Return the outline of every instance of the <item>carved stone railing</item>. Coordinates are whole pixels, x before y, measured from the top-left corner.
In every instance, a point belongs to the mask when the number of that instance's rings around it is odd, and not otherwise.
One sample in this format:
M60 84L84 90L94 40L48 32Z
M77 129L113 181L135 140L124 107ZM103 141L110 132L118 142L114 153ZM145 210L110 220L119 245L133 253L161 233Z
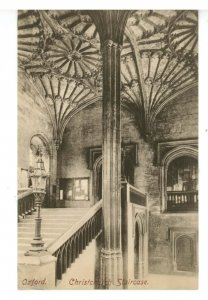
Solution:
M146 206L147 202L146 204L146 195L140 192L138 189L131 185L129 185L129 199L130 203L132 203L143 206Z
M47 249L53 256L57 257L56 276L56 280L61 280L62 276L75 260L82 252L90 242L94 239L101 233L102 229L102 200L95 205L84 215L82 219L61 236L52 244L48 245Z
M126 182L122 182L122 196L123 202L125 198L127 203L133 203L142 206L146 206L147 204L146 199L146 195L141 192L135 187Z
M198 209L198 191L168 191L167 194L167 212L178 212L197 211Z
M26 215L29 215L33 213L34 210L35 212L35 203L34 196L32 192L32 189L20 189L22 190L18 190L18 221L23 218L25 218Z

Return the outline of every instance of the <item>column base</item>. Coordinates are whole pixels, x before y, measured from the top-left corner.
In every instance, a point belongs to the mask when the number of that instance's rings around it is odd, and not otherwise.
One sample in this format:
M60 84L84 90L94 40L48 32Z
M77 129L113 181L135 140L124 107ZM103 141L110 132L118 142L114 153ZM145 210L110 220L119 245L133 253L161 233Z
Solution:
M53 256L47 251L43 251L40 253L36 253L32 255L23 256L19 258L18 263L18 289L29 289L34 290L55 289L56 285L56 262L57 258Z
M41 237L38 238L34 238L31 242L31 246L32 246L30 250L25 253L26 256L36 255L37 254L42 253L43 256L46 250L44 246L44 242Z
M110 250L102 249L101 252L101 288L106 289L123 289L123 283L122 285L123 277L123 273L122 254L120 250Z
M43 247L33 247L24 254L26 256L43 256L48 254L47 250Z

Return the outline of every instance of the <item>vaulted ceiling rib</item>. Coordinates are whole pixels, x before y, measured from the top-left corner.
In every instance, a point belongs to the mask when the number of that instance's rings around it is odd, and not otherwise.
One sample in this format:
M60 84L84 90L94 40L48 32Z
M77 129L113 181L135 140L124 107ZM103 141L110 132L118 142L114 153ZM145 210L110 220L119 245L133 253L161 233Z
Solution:
M32 79L42 95L45 102L52 114L56 129L55 138L58 139L67 118L79 108L84 107L94 99L102 96L102 57L100 51L100 42L97 30L90 17L83 11L60 11L20 11L18 18L18 52L19 66ZM130 110L134 115L141 132L145 134L151 133L151 126L157 113L176 95L197 83L197 23L197 11L150 11L134 11L128 19L123 40L123 47L121 55L121 89L122 104Z
M140 128L146 135L151 134L151 128L157 114L164 106L167 103L177 95L196 84L198 80L197 63L197 36L198 32L197 19L197 12L193 11L139 11L132 14L127 23L126 33L129 38L129 42L133 45L134 53L122 60L124 66L121 70L127 74L129 73L125 71L127 65L134 63L138 71L138 78L128 82L122 81L122 95L123 101L130 109L134 113ZM131 90L131 97L128 95Z

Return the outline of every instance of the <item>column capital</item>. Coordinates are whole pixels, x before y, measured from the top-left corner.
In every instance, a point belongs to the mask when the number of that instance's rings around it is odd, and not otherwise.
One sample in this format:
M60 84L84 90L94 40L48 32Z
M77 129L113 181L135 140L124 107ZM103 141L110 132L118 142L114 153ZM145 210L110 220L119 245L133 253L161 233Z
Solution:
M85 12L88 13L94 22L99 34L101 43L102 44L107 40L111 40L117 43L122 45L123 43L123 37L127 20L131 12L130 10L93 10L89 11L89 10Z
M109 39L103 42L103 47L107 47L110 48L111 47L116 48L121 51L122 49L122 45L113 41L114 40Z
M51 150L50 157L51 159L56 158L58 150L61 144L61 141L58 139L53 139L52 144L51 142L51 146L52 152Z
M61 140L57 138L58 139L54 139L54 145L56 149L57 152L61 144Z

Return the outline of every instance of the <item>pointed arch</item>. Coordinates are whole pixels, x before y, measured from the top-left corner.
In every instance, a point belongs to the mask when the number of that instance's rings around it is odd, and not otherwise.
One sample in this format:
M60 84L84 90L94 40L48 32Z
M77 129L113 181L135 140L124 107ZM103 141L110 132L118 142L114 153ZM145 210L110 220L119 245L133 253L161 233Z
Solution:
M145 258L144 260L145 254L144 243L145 238L145 234L147 231L146 223L145 221L145 217L142 213L138 213L135 215L134 230L134 277L135 279L139 279L143 278L144 274L144 264Z
M168 168L171 162L180 157L191 157L197 160L198 160L198 149L192 146L186 145L182 145L174 148L170 151L164 155L163 159L161 160L160 175L161 196L161 208L162 212L166 212L167 210L167 178Z
M102 182L102 180L100 180L100 176L102 176L102 155L100 155L95 161L93 165L93 184L92 182L93 189L93 193L94 203L95 203L101 199L100 196L102 196L102 184L101 186L99 185L103 183ZM100 192L101 190L101 194Z

